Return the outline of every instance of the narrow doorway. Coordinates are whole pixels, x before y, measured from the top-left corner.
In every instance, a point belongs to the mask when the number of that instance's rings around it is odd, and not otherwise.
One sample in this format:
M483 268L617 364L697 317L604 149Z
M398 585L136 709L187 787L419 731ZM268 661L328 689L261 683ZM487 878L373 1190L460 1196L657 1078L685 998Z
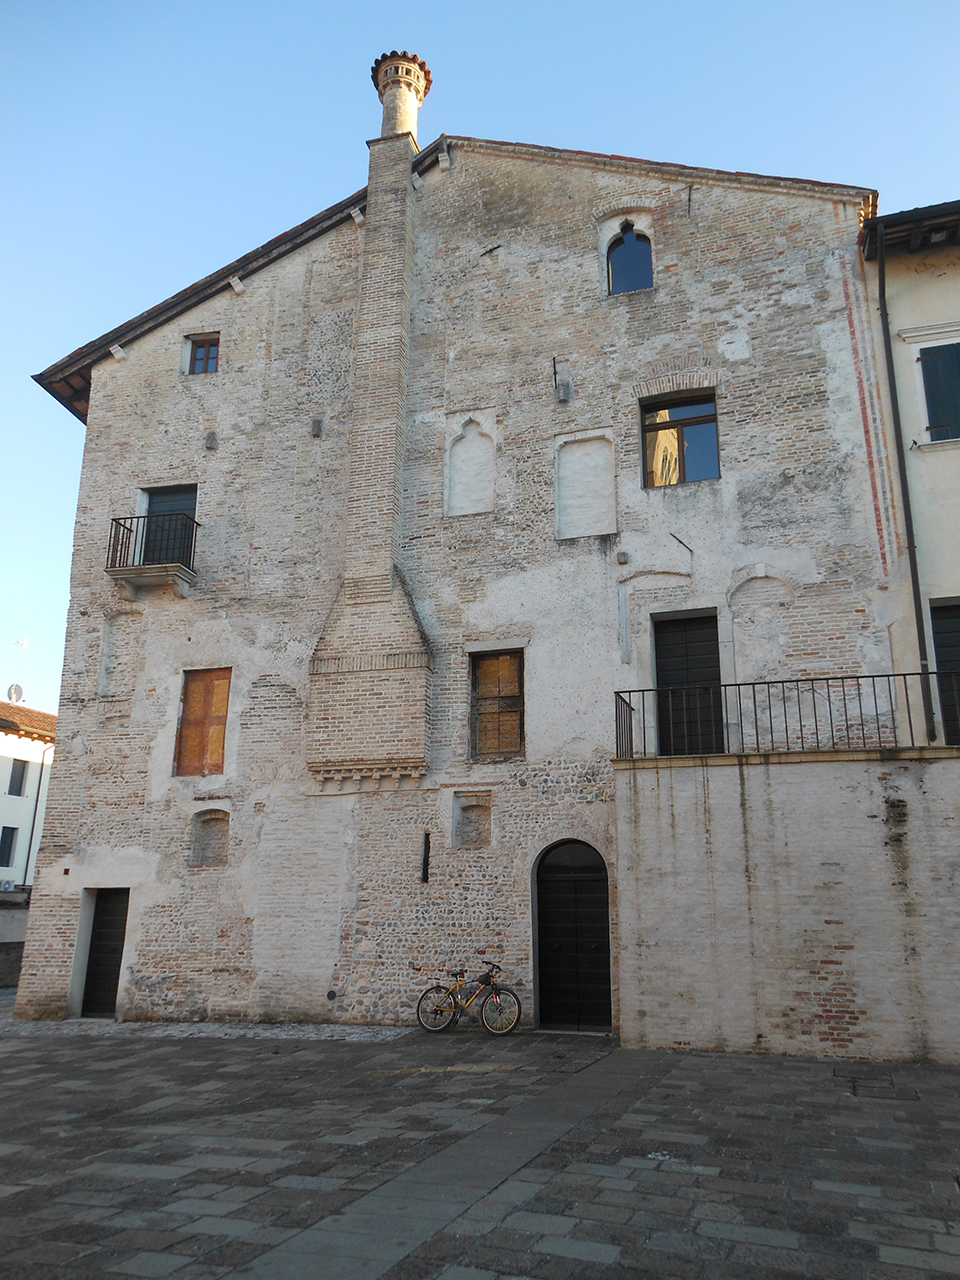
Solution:
M568 840L545 852L537 868L537 935L539 1024L542 1029L575 1029L608 1030L611 1026L610 953L607 871L602 856L586 843Z
M81 1013L82 1017L113 1017L115 1014L128 907L129 889L125 888L97 889L92 925Z
M178 563L191 567L196 525L197 485L185 486L172 486L148 491L148 502L143 557L143 564Z
M932 606L930 610L937 672L937 681L945 745L952 746L960 745L960 605L950 605Z
M717 619L715 615L654 620L654 635L657 682L658 738L658 755L698 755L724 752L723 716Z

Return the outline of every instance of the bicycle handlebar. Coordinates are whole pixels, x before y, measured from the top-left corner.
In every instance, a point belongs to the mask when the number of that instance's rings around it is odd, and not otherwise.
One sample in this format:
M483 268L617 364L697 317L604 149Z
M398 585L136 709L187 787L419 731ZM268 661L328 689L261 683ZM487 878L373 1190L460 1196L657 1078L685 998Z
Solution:
M502 967L494 962L482 961L491 975L494 972L502 972ZM455 971L447 971L448 976L454 978L464 978L467 970L463 968Z

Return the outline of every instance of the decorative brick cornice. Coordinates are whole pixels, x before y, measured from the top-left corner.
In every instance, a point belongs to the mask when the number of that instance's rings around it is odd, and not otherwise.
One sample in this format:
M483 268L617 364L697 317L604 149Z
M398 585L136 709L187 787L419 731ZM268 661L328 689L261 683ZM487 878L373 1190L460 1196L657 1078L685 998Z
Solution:
M426 651L408 651L406 652L387 652L315 657L310 661L310 675L380 670L418 669L431 667L430 653Z

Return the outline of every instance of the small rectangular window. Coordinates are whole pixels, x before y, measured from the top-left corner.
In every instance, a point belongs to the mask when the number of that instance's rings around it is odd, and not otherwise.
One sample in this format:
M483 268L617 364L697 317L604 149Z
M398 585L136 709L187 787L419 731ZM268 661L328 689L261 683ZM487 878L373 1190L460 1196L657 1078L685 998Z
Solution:
M928 429L931 441L935 441L960 438L960 343L920 349L918 358L921 363L928 417Z
M10 779L8 789L8 794L12 796L23 796L28 763L28 761L19 759L14 759L12 763Z
M3 827L0 831L0 867L7 868L12 867L18 829L11 827Z
M523 651L510 652L476 655L471 658L471 753L474 758L499 758L522 755L524 743L523 707Z
M681 401L649 402L641 406L643 451L645 471L645 487L659 487L720 477L716 409L713 394L694 396Z
M216 372L218 368L219 334L192 339L189 372L193 374L202 374Z
M181 713L176 746L175 773L179 776L201 776L223 772L225 733L232 668L206 670L189 670L184 672Z

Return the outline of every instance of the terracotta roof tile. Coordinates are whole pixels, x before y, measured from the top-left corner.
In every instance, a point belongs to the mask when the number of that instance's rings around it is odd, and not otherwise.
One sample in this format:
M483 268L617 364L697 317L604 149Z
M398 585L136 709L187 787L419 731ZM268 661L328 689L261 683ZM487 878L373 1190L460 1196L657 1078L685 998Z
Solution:
M35 739L51 742L55 739L57 719L55 715L20 705L0 700L0 732L15 733L20 737Z

